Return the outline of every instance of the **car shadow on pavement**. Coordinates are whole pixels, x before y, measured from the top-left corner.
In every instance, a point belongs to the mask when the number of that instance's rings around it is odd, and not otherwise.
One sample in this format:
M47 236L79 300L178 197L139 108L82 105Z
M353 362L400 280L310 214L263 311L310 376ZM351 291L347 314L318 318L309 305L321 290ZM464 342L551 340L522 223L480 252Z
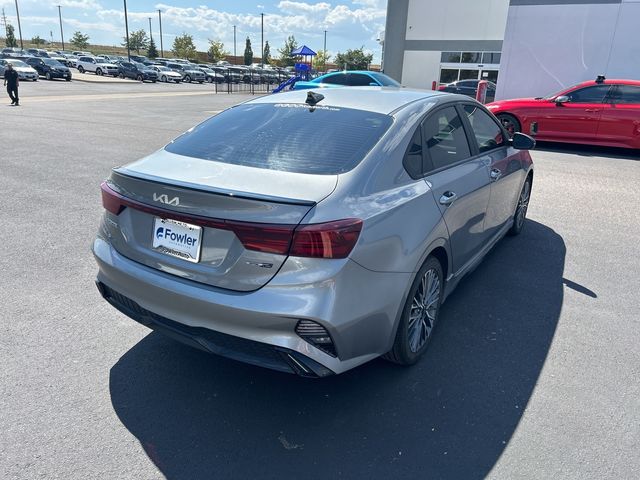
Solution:
M538 141L535 150L540 151L569 154L574 155L588 157L602 157L615 159L632 160L640 160L640 150L614 147L607 147L591 145L570 144L562 143Z
M258 368L203 353L170 340L153 332L124 354L110 371L111 402L121 422L140 442L149 458L168 479L259 478L485 478L506 448L531 397L553 339L563 300L564 241L554 230L529 220L521 237L503 239L477 269L462 282L442 308L440 322L425 357L413 367L403 368L379 359L342 375L314 381Z

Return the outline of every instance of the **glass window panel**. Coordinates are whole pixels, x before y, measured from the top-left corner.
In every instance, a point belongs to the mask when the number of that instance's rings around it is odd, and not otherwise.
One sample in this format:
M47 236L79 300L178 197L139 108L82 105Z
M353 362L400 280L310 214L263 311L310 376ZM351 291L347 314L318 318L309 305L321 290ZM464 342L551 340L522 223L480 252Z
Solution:
M444 63L460 63L461 57L461 53L459 52L442 52L441 57L441 62Z
M459 73L459 69L441 69L440 76L440 84L448 84L454 82L458 80Z
M463 52L461 58L461 62L464 63L473 63L477 64L481 63L481 52Z
M449 107L439 110L427 118L424 124L424 131L425 145L433 168L438 169L458 162L470 157L470 150L462 122L454 107Z

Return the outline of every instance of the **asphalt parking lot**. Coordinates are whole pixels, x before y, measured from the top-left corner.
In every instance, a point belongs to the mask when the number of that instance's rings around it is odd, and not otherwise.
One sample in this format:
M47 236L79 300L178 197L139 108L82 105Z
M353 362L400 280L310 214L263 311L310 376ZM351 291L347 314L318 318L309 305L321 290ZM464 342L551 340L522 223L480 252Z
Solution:
M89 249L102 211L99 184L113 166L145 156L201 120L251 96L214 94L210 85L40 83L21 85L21 107L10 107L4 96L0 102L0 478L10 479L386 478L432 479L525 478L640 479L640 193L640 154L615 150L542 145L532 153L537 169L528 222L521 237L504 239L444 304L440 323L424 360L409 369L378 360L334 378L308 380L241 364L190 349L150 331L123 316L102 300L93 283L96 267Z

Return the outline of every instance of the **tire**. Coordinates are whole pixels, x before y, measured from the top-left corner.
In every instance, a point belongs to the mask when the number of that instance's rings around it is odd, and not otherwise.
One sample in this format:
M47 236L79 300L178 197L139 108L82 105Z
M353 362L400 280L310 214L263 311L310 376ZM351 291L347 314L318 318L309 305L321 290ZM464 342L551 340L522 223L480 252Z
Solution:
M511 236L515 236L520 234L524 228L526 216L530 199L532 183L532 178L530 175L526 180L519 196L513 219L514 222L507 234Z
M439 260L430 255L420 269L415 278L404 306L392 349L383 357L388 360L401 365L411 365L417 362L420 357L426 350L430 341L439 316L443 290L443 270Z
M99 68L97 68L95 73L97 74L95 75L102 76L103 73L101 69Z
M68 76L65 80L68 82L72 81L71 80L70 76L69 78Z
M143 76L139 74L136 78L137 81L141 82L145 81L144 80Z
M162 76L160 79L161 82L166 83L167 83L167 78L166 76Z
M77 68L80 73L84 73L85 71L83 67L82 66L78 66Z
M213 79L214 78L211 77L207 78L207 82L211 84L212 82L213 84Z
M152 83L156 83L157 80L151 80Z
M186 75L183 80L186 83L191 83L191 77L188 75Z
M50 72L46 72L45 76L46 80L52 80L52 77Z
M498 114L497 117L508 132L511 138L515 132L521 132L521 125L518 119L514 116L510 114L505 113L501 114Z
M203 81L198 81L199 84L203 84Z
M120 79L124 79L125 77L124 73L122 72L121 71L118 75L118 76Z

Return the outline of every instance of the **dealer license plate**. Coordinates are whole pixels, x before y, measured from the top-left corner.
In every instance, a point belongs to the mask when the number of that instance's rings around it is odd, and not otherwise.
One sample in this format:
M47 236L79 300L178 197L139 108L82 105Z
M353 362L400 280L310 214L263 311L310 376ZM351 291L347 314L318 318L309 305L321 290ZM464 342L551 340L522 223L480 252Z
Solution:
M202 233L202 227L170 219L154 218L153 243L153 248L159 252L191 262L198 263L200 258Z

